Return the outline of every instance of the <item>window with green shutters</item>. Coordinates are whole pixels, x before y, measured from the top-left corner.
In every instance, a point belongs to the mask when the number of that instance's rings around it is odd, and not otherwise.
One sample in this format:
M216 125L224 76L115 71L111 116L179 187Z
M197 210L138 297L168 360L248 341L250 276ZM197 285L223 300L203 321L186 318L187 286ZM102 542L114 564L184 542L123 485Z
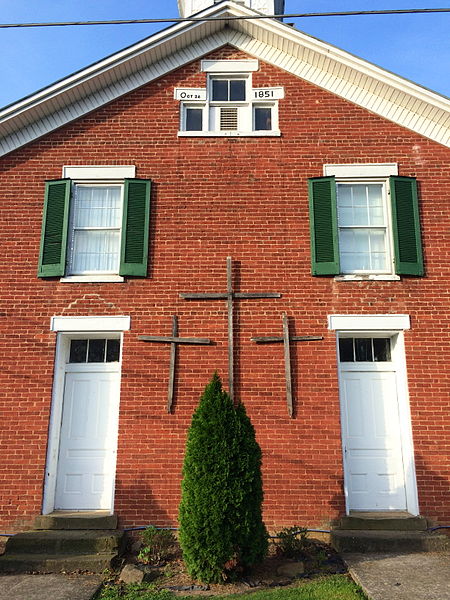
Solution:
M69 277L88 278L115 276L146 276L147 272L151 181L139 179L128 179L110 182L74 181L68 179L47 182L46 186L38 277Z
M309 179L312 275L372 276L379 277L398 275L424 275L417 190L417 184L414 178L394 176L386 178L358 179L337 179L333 176Z

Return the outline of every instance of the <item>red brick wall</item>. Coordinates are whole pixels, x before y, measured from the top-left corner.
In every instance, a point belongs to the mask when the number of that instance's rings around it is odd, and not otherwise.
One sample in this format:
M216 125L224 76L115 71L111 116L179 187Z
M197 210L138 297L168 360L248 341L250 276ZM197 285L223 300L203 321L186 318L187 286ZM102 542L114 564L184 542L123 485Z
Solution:
M203 388L214 370L218 370L227 386L227 322L225 301L184 301L179 292L225 291L225 258L231 255L235 261L236 289L246 292L281 292L281 299L241 300L237 311L236 394L245 404L255 426L264 457L265 517L269 527L298 524L325 525L344 511L335 333L327 331L327 314L405 313L411 316L412 329L405 334L409 389L421 513L441 522L450 522L449 488L450 444L448 429L450 380L447 366L450 362L449 305L449 230L450 150L385 120L286 73L263 63L253 78L254 87L284 85L286 96L280 103L280 138L178 138L179 104L173 98L173 86L203 87L205 80L197 61L5 157L0 163L0 228L3 240L0 320L3 329L0 412L1 435L0 516L1 530L22 528L41 510L56 336L49 329L51 315L132 315L132 328L124 340L119 441L115 509L123 525L175 524L180 493L180 473L188 424ZM426 277L387 281L338 282L329 277L311 277L306 178L321 175L323 163L397 162L400 174L419 178ZM150 264L148 279L128 278L124 284L70 284L36 278L45 179L60 178L62 165L135 164L138 177L153 179ZM284 310L292 317L297 335L323 335L325 340L293 345L295 419L287 417L282 349L279 345L255 346L250 337L279 334ZM178 314L182 336L211 337L214 346L180 348L174 415L165 413L169 359L169 347L137 341L140 334L170 335L172 314ZM218 58L243 56L227 48L213 54Z

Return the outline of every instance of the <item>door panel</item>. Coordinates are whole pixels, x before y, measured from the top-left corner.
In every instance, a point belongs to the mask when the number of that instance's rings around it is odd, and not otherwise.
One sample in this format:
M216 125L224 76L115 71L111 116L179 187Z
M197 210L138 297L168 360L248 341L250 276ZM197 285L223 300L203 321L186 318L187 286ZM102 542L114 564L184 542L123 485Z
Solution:
M115 455L116 451L119 389L119 375L115 372L66 372L57 478L55 508L69 510L110 510L112 505L112 494L115 470Z
M344 446L344 463L349 506L349 510L406 510L406 495L397 392L396 373L391 371L349 371L341 370L342 421Z

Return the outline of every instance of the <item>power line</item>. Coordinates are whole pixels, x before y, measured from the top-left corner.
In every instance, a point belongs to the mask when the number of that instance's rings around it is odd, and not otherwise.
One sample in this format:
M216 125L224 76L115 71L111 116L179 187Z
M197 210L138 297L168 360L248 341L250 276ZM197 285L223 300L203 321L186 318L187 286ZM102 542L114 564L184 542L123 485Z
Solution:
M425 8L423 9L406 9L359 11L333 12L305 13L297 13L274 15L234 16L202 18L197 17L177 18L147 19L118 20L84 21L52 22L32 23L0 23L0 28L52 27L102 25L146 24L168 23L201 22L268 19L291 18L326 17L349 16L378 15L412 14L450 13L450 8Z

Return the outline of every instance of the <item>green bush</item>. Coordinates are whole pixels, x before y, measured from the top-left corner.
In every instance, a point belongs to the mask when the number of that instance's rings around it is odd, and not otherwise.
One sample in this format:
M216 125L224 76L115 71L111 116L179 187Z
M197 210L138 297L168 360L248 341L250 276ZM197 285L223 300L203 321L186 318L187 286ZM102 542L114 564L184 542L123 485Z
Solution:
M262 560L267 551L267 532L262 520L261 509L263 497L261 473L261 451L256 441L254 429L242 404L235 408L228 394L224 391L219 376L215 374L205 389L189 430L183 469L182 498L179 511L180 529L180 542L186 567L193 578L206 582L218 582L233 576L238 570L248 567Z
M285 528L275 534L275 540L276 538L275 544L278 555L288 558L298 558L303 555L306 550L309 549L311 543L307 538L308 534L307 529L294 525L293 527Z
M168 559L176 543L176 539L174 535L171 531L163 529L159 529L154 526L149 526L141 534L143 544L139 553L138 558L141 562L155 564Z

